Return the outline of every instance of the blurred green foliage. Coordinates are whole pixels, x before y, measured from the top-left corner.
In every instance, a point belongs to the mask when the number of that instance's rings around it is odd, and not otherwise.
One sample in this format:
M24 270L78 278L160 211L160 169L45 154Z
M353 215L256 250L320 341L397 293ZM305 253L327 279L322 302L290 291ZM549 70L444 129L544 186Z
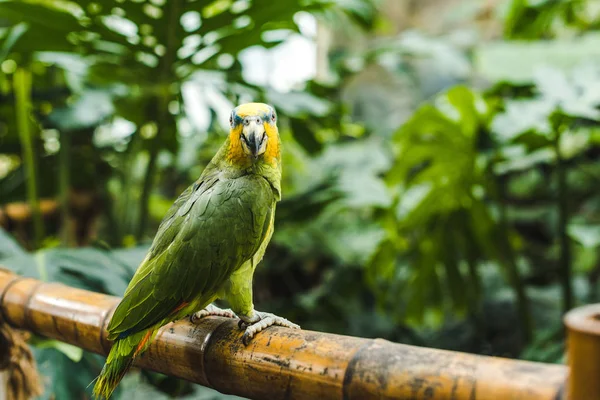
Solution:
M592 0L512 0L506 20L504 33L506 38L517 39L548 39L564 35L577 35L588 31L599 30L600 22L597 17L598 9L598 3Z
M382 37L375 34L385 19L380 0L266 0L166 1L97 0L93 1L0 0L0 205L26 201L34 211L41 198L57 200L60 213L32 213L25 221L12 218L7 207L0 208L0 222L13 236L0 230L0 263L24 275L120 296L146 250L160 220L176 196L199 175L223 140L229 107L248 100L266 101L278 108L284 151L284 199L278 206L275 237L255 278L256 307L285 315L305 328L449 349L560 363L564 352L560 315L575 305L600 301L599 227L600 133L600 38L597 33L600 11L593 1L507 1L493 17L503 26L504 40L489 41L453 33L437 36L414 30ZM367 44L329 51L328 79L312 80L287 92L247 81L243 56L249 48L276 48L300 32L298 15L309 13L331 31L352 29ZM88 384L102 367L102 358L55 341L35 337L36 358L48 383L44 398L80 398L89 393ZM134 370L119 389L121 397L229 398L207 389L156 374ZM201 93L201 101L191 101L190 92ZM197 115L205 116L205 126L198 126Z

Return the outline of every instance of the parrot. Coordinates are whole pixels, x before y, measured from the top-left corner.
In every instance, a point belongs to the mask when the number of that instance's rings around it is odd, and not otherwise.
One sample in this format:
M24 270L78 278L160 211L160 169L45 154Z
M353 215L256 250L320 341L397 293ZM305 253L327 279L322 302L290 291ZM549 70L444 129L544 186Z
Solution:
M108 338L113 344L93 389L94 399L109 399L115 389L136 358L147 349L161 327L168 323L188 317L196 324L209 315L238 318L238 326L245 331L241 339L245 345L259 332L273 324L299 330L298 325L271 313L254 310L252 284L255 268L262 258L273 234L276 203L281 200L281 146L275 109L265 103L246 103L233 108L229 120L230 130L227 138L196 181L181 193L170 208L160 224L148 252L129 283L107 326ZM230 309L221 309L211 303L218 299L226 300Z

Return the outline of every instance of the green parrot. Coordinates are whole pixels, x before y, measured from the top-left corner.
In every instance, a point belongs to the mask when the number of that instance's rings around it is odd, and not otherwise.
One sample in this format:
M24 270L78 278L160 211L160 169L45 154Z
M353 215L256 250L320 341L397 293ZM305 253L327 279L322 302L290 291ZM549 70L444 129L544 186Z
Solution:
M161 326L192 314L192 321L197 323L203 316L214 315L240 318L239 327L245 330L242 339L245 345L257 333L271 325L279 325L296 329L300 327L281 317L254 309L252 291L253 272L262 258L273 233L276 203L281 199L281 151L275 111L271 106L261 103L247 103L237 107L231 112L229 136L196 182L186 189L174 203L161 223L147 255L138 268L127 288L108 325L108 339L114 342L102 371L96 381L93 391L95 397L108 399L135 359L147 349ZM211 304L215 299L226 299L231 308L227 310L220 309Z

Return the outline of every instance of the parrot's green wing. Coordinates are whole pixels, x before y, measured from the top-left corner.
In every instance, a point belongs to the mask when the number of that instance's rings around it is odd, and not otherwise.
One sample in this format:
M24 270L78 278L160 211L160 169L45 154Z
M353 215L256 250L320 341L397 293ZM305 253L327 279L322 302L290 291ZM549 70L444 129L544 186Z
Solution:
M215 174L201 180L188 188L176 201L161 224L148 254L138 269L127 289L108 326L109 339L124 337L152 326L173 315L177 308L200 297L213 297L232 272L253 256L261 244L267 232L275 202L275 195L271 186L264 178L254 175L222 180Z

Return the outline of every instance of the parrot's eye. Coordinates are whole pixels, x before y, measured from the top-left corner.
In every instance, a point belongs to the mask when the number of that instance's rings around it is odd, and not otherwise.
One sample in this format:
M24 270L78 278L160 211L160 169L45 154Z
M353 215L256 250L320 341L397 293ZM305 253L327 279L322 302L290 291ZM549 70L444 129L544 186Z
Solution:
M271 119L273 123L274 122L276 121L276 116L274 111L271 115Z
M233 128L233 115L230 115L229 122L231 127L232 126Z

